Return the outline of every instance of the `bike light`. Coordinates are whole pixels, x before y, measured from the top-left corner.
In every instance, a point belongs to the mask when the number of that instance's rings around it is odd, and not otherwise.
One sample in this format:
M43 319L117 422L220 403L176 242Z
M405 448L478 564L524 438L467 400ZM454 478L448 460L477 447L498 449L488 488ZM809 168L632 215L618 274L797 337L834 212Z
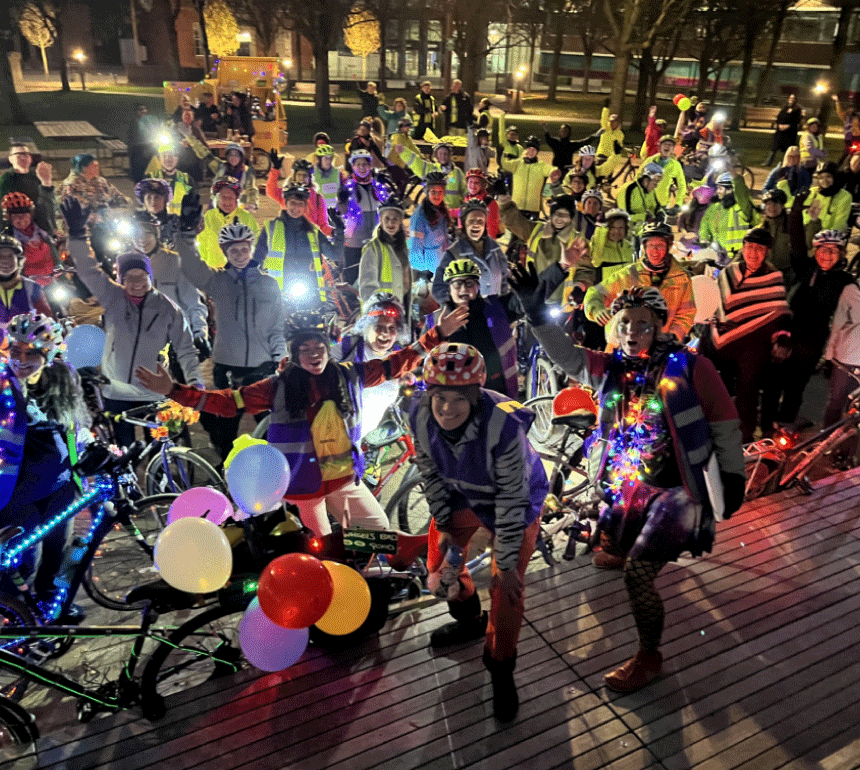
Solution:
M549 316L552 318L558 318L561 314L562 310L558 307L554 307L549 310Z
M725 163L721 160L715 160L712 165L713 169L717 171L722 171L725 167Z
M51 288L50 293L52 297L55 301L62 302L69 298L69 293L67 289L62 286L57 285Z
M323 545L321 539L317 537L312 537L309 542L309 549L313 552L318 553L322 551Z
M714 123L724 123L726 119L726 112L720 111L714 115L713 120Z
M128 236L132 233L132 228L130 222L123 220L119 221L116 227L117 231L122 235Z
M108 244L108 248L112 251L117 252L121 250L123 245L121 241L117 239L112 239Z
M791 449L794 445L795 441L795 437L785 429L781 429L774 432L773 439L774 443L782 449Z
M681 210L682 212L686 212L689 211L690 207L689 204L685 204L681 206Z
M298 282L292 284L289 290L289 296L295 299L301 298L303 296L307 293L307 287L305 284Z

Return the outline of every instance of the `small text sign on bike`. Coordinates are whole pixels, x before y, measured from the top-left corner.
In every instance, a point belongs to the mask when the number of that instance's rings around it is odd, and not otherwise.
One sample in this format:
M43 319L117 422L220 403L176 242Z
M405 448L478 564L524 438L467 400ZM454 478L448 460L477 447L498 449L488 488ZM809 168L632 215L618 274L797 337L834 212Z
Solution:
M358 528L349 528L344 530L344 547L348 550L352 550L365 553L381 553L396 554L397 548L398 536L396 532L367 530Z

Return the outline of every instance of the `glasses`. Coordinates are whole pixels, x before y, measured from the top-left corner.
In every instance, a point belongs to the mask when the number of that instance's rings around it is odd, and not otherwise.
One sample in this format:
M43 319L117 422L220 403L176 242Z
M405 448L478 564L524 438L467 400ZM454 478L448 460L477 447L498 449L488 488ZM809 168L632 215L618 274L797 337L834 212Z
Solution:
M655 329L654 325L646 321L640 321L632 322L623 320L619 322L617 329L619 334L640 336L652 333Z
M456 279L450 282L451 287L457 290L464 288L470 290L478 288L479 282L473 279Z

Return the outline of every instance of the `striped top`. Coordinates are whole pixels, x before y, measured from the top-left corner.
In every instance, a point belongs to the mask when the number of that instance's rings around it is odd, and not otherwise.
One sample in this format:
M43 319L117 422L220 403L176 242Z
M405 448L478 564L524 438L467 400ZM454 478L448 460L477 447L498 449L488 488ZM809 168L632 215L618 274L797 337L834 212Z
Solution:
M782 272L765 263L754 275L744 275L744 262L733 262L722 271L718 279L721 301L719 316L720 323L713 327L713 340L718 349L750 333L783 317L790 315Z

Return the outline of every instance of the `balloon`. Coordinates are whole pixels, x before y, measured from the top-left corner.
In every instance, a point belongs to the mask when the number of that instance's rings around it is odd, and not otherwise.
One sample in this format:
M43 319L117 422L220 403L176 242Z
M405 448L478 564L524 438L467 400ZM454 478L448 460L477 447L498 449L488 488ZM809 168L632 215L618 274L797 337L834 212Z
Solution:
M710 319L717 311L720 305L720 292L716 281L709 277L702 275L696 275L691 278L693 292L696 308L696 315L693 323L703 323Z
M249 434L242 434L233 441L232 447L228 455L224 461L223 466L225 473L232 463L233 460L240 451L248 446L257 445L266 445L268 442L264 439L257 439Z
M690 98L685 97L681 99L677 105L680 111L685 111L689 110L692 105Z
M683 93L680 93L675 95L673 99L673 105L678 106L680 101L686 97Z
M332 601L333 585L332 577L321 561L307 554L291 553L276 558L266 568L260 577L257 594L262 610L271 621L284 628L304 628L316 623L324 614Z
M248 446L240 451L234 458L226 472L226 478L229 490L236 504L245 512L251 514L258 514L270 511L279 505L290 481L290 471L283 453L269 444Z
M65 339L66 348L65 361L74 368L95 367L101 364L107 334L100 328L89 323L74 327Z
M222 525L234 512L230 500L222 493L209 487L194 487L181 493L170 506L167 519L168 525L179 519L193 517L205 519L216 525Z
M259 601L256 597L245 611L239 627L239 642L245 657L257 668L264 671L272 672L284 670L298 661L307 647L309 636L308 628L294 629L286 629L272 622L261 609Z
M343 564L330 561L321 562L331 575L334 587L333 595L330 606L323 616L315 623L316 627L327 634L338 636L348 634L358 629L367 618L371 607L371 594L365 578L355 570Z
M181 518L167 526L159 535L155 545L154 558L155 565L162 578L174 588L191 593L210 593L224 587L232 571L232 553L228 539L222 530L210 521L200 518Z

